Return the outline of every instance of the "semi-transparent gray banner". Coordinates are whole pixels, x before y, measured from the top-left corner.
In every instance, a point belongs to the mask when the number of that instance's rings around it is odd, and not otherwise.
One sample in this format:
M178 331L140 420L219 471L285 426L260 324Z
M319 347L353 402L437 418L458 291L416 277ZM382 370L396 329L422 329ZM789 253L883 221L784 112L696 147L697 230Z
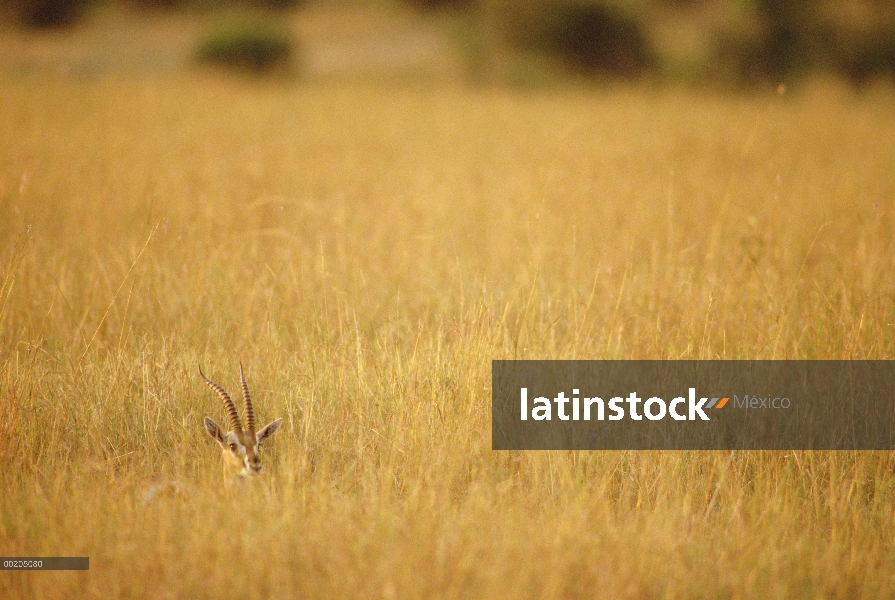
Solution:
M0 557L0 570L89 570L89 557Z
M492 448L496 450L549 449L742 449L895 450L895 361L520 361L498 360L492 362Z

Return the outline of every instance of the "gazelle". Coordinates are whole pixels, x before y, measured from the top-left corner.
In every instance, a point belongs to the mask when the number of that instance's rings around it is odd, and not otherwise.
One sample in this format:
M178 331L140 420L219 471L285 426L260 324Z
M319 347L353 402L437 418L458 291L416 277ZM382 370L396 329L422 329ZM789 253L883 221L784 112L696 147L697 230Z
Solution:
M282 419L278 419L270 423L256 433L252 403L242 366L240 361L239 371L244 399L246 428L242 427L235 406L226 391L206 377L199 366L199 373L208 386L212 388L222 399L231 422L232 431L225 432L216 422L207 416L204 419L205 428L211 437L217 441L223 452L225 464L225 471L235 472L240 477L249 477L257 475L261 472L262 466L259 455L259 449L262 442L276 433L282 423Z

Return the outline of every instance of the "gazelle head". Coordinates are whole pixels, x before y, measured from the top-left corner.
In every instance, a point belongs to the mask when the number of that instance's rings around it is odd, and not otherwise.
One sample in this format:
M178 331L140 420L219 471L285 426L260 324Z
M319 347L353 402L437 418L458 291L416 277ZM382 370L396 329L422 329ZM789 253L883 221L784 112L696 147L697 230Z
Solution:
M208 386L212 388L221 398L230 419L232 430L226 432L213 420L207 416L203 420L208 434L217 441L224 455L225 465L242 477L258 476L262 469L259 453L260 444L275 433L281 426L282 418L270 423L257 432L255 430L254 413L248 388L241 363L239 370L244 399L246 428L242 427L235 406L226 391L206 377L199 366L199 373Z

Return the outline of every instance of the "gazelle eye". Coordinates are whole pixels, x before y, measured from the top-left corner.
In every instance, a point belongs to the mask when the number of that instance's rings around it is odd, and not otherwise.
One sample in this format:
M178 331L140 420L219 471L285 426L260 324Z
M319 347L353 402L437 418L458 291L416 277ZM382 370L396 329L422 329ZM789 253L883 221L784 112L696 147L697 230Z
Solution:
M230 443L229 445L230 449L232 452L236 452L237 447L235 443Z

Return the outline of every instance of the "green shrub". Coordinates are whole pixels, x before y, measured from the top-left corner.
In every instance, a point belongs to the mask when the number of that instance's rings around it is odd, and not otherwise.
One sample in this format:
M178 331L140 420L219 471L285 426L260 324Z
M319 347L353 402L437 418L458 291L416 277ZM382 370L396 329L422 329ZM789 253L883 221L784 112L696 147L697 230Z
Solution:
M407 0L408 4L417 8L424 10L451 9L468 9L475 3L470 0Z
M277 11L285 11L294 9L302 4L303 0L250 0L249 3L250 4L267 9Z
M641 24L638 20L608 4L570 1L545 2L539 9L530 12L517 33L517 39L523 47L556 56L568 65L586 74L617 78L635 77L650 69L654 63L653 51Z
M197 59L203 63L223 66L260 74L288 70L296 54L295 43L289 34L268 21L260 18L242 17L228 20L214 27L200 43L197 52Z

